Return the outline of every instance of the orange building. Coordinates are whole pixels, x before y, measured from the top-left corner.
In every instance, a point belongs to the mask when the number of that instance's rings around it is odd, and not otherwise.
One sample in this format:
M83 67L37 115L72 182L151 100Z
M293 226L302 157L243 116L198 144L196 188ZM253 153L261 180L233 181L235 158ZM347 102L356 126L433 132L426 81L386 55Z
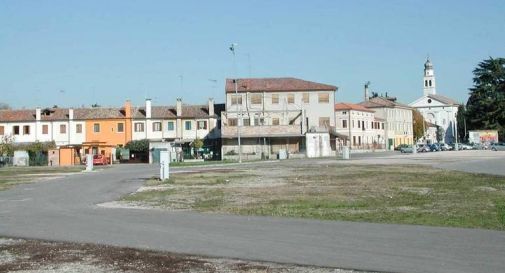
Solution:
M130 101L126 101L123 108L102 108L80 109L78 111L79 119L85 120L86 124L86 135L85 142L81 143L85 154L101 154L110 159L112 158L112 149L118 147L122 147L127 143L132 140L132 107Z

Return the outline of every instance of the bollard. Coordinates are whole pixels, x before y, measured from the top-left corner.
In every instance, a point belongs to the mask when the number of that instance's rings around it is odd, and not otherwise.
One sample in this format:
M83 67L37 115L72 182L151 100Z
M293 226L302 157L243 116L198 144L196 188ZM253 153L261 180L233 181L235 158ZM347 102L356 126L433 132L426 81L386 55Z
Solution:
M87 154L86 157L86 171L93 171L93 155L91 154Z
M344 145L342 152L342 159L347 160L350 158L350 151L349 147L345 146Z
M167 151L160 151L160 180L165 181L163 180L169 179L169 167L170 159L169 152Z

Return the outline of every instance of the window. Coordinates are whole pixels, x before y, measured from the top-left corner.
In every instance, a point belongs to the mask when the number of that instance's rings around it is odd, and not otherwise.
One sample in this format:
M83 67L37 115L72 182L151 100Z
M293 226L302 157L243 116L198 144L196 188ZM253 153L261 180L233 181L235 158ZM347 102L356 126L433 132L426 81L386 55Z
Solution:
M240 95L232 95L231 98L231 104L234 105L242 104L242 96Z
M272 94L272 104L279 104L279 95L277 94Z
M153 122L152 127L152 131L155 132L160 132L162 130L161 126L161 122Z
M279 118L272 118L272 125L278 126L280 123L279 122Z
M243 126L250 126L250 119L249 118L246 118L242 119Z
M288 104L294 104L295 102L295 98L294 94L288 94L287 100L288 102Z
M94 129L93 129L95 133L99 133L100 131L100 124L99 123L95 123L93 126Z
M365 131L365 121L362 121L362 130Z
M192 126L191 121L185 121L185 130L191 130L192 128Z
M319 120L319 126L322 127L329 127L330 123L330 118L328 117L320 117Z
M384 123L381 123L382 127L381 125L383 131L384 129Z
M318 95L318 99L319 103L329 103L329 94L327 93L319 93Z
M345 115L348 113L345 111L343 111L342 114Z
M425 87L429 86L428 85L428 81L426 79L425 81Z
M261 117L255 117L254 120L254 124L255 126L264 125L264 119L263 117L259 118Z
M124 132L124 123L117 123L117 132L120 133Z
M237 118L229 118L228 121L228 126L237 126Z
M356 136L353 136L353 146L356 146Z
M81 132L82 134L82 124L76 124L76 133L80 134Z
M29 135L30 133L30 127L29 125L25 125L24 127L23 125L23 134L25 135Z
M19 135L20 130L19 127L20 126L13 126L13 134L15 135Z
M252 94L251 99L251 104L261 104L262 100L262 98L261 94Z
M302 100L303 103L309 103L310 101L309 97L309 93L303 93Z
M134 131L137 132L144 132L144 123L138 122L134 124Z
M167 130L169 131L173 131L174 129L174 123L173 121L169 121L168 123L167 121Z
M42 125L42 134L47 135L48 133L48 125Z
M347 120L342 120L342 128L347 128Z
M431 88L432 84L432 80L429 80L429 85Z
M4 130L4 126L0 126L0 135L4 135L5 134Z
M197 124L197 129L202 130L206 130L207 128L207 121L198 121Z
M60 134L66 134L66 125L65 124L61 124L60 127Z
M361 128L361 122L358 120L357 122L358 128Z

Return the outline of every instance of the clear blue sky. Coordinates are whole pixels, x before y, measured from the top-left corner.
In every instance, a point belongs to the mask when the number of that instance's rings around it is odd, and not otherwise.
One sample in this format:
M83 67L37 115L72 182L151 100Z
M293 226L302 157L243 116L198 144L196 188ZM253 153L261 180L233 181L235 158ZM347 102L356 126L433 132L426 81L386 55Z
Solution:
M46 1L0 0L0 100L16 108L42 106L76 106L93 104L120 106L127 97L137 105L141 105L146 97L153 98L153 105L172 105L179 96L187 103L205 103L210 96L220 102L224 101L224 78L233 76L233 59L228 47L231 42L237 42L237 73L239 77L275 77L290 76L339 86L337 101L357 102L362 99L363 82L372 81L371 90L397 96L403 103L409 103L422 95L423 64L428 53L432 60L437 78L437 91L459 101L466 101L472 82L472 70L484 57L505 57L505 1L415 1L411 0L387 1L130 1L123 0Z

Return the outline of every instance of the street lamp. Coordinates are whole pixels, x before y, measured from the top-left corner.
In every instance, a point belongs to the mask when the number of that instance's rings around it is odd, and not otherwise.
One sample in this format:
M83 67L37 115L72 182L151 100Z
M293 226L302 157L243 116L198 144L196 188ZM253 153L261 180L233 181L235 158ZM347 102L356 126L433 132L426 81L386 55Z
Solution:
M235 93L237 105L238 105L238 81L237 77L236 60L235 47L239 44L233 42L229 48L233 55L233 60L234 78L233 82L234 82ZM241 133L242 111L242 98L240 101L241 103L239 107L239 115L237 127L238 146L239 152L239 163L242 163L242 159L241 140Z

